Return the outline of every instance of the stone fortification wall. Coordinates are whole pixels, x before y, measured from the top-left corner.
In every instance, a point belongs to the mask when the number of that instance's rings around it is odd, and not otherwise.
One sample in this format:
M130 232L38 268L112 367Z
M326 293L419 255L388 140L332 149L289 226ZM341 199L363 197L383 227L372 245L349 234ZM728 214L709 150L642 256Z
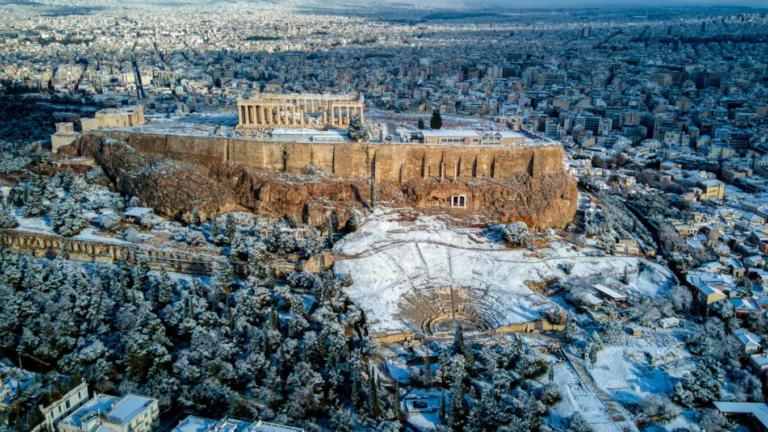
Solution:
M386 182L404 182L417 179L511 179L524 172L535 178L550 174L563 173L563 148L557 144L536 146L507 147L455 146L435 146L416 144L326 143L304 143L265 141L219 137L204 137L109 131L89 131L89 133L110 137L128 142L134 148L142 152L159 154L210 166L219 163L230 162L250 168L301 174L310 169L322 171L342 178L351 177L375 178L377 183Z
M115 242L63 237L55 235L12 229L0 229L0 244L14 251L40 257L53 257L65 253L72 259L77 261L110 263L123 262L133 264L143 259L152 270L164 270L180 273L199 275L212 275L217 264L224 264L228 262L224 257L188 252L179 249L146 247L137 244L125 242ZM283 260L275 262L279 276L291 271L303 271L316 273L329 269L333 264L333 257L327 249L304 260ZM236 274L247 277L247 264L241 261L229 260Z
M141 259L146 261L150 268L157 270L164 268L169 271L201 275L211 275L217 258L198 255L176 250L144 248L132 243L112 242L70 238L47 234L8 229L0 231L0 242L10 249L19 252L32 254L38 257L48 257L57 256L62 253L67 253L71 259L82 261L102 262L111 263L119 261L133 263Z

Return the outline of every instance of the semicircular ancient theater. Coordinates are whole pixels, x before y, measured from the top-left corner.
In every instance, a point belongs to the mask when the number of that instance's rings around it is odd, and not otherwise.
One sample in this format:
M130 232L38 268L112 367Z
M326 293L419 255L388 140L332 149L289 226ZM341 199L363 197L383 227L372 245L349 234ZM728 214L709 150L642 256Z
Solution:
M541 319L544 311L553 307L547 299L530 290L523 282L529 278L537 278L535 273L527 275L522 267L500 261L509 251L503 247L477 239L473 240L460 230L456 231L442 227L433 217L421 217L414 223L402 224L395 222L397 211L390 215L380 214L337 244L335 268L336 273L351 275L353 284L345 289L350 298L365 311L370 331L374 334L408 331L424 336L443 336L451 333L459 323L467 333L482 333L513 325L533 323Z
M456 286L449 282L428 280L417 286L412 290L403 294L398 305L398 313L401 318L409 323L411 328L421 330L422 334L435 335L448 333L453 331L457 325L461 325L464 330L471 333L492 330L503 325L503 316L501 311L497 310L497 305L488 287L484 286Z

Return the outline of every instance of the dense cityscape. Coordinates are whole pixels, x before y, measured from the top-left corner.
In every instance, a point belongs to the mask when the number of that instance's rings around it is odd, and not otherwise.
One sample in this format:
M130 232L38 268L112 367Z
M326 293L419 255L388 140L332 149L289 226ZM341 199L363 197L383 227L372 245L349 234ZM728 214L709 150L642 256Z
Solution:
M435 5L424 2L143 2L45 0L0 2L0 375L0 431L470 431L768 431L768 187L768 9L745 6L598 6L522 8L510 3Z

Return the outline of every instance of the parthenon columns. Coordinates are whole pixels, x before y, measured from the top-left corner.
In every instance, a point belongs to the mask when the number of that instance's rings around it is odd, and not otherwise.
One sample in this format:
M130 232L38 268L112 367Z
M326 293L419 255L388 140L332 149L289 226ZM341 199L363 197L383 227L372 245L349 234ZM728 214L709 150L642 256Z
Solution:
M362 119L364 114L364 102L361 96L354 94L331 95L325 94L260 94L253 98L238 101L238 128L307 127L334 127L345 128L349 126L353 117L357 116Z

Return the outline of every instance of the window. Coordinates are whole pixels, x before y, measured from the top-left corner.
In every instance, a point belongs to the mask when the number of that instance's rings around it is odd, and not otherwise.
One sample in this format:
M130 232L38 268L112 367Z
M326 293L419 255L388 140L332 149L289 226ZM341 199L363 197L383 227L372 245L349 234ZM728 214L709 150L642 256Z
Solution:
M466 196L464 195L452 195L450 205L451 203L451 208L466 208Z

